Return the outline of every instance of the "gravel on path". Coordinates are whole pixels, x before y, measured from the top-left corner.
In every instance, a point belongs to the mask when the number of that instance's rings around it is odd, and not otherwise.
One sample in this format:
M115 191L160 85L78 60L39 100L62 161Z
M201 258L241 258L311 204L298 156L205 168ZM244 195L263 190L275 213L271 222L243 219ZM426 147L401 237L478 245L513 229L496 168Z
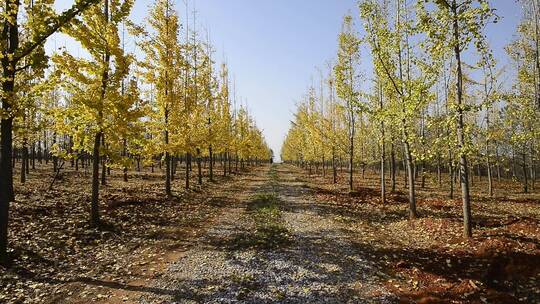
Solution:
M397 303L397 298L388 292L377 278L377 266L369 262L350 240L346 224L336 221L319 209L313 195L295 176L295 168L284 165L275 165L258 171L241 186L231 188L226 195L236 198L236 203L228 207L213 228L176 262L171 264L167 271L155 281L151 292L141 297L140 303ZM249 204L256 195L262 193L274 193L278 196L279 216L288 233L288 241L274 247L246 246L245 240L256 234L258 225Z

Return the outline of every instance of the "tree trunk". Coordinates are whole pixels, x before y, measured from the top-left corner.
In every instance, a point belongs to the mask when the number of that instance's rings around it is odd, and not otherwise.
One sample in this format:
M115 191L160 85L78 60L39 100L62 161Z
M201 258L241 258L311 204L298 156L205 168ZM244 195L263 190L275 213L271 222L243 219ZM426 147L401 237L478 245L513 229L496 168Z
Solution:
M493 195L493 181L492 174L491 163L489 155L489 153L486 158L487 173L488 183L488 193L491 198Z
M223 153L221 157L222 157L223 174L223 176L226 176L227 174L227 162L228 152L224 152L226 153Z
M456 42L454 46L454 51L456 60L457 84L457 108L458 120L457 124L458 142L458 150L460 154L460 170L461 174L460 178L462 194L463 211L464 221L464 236L468 238L472 237L472 220L469 189L468 172L468 165L466 155L462 150L465 145L465 138L463 105L462 101L463 95L463 79L461 61L461 53L459 41L460 41L458 18L458 7L455 0L452 1L453 24L453 35Z
M212 183L214 179L213 175L214 163L214 158L213 154L212 147L213 146L209 145L209 179Z
M335 146L333 146L332 149L332 161L333 179L333 183L336 184L337 182L337 170L336 161Z
M420 173L421 177L421 188L424 189L425 187L425 167L426 165L424 160L422 160Z
M380 169L381 191L381 200L382 204L385 204L386 200L385 169L385 160L386 155L385 146L385 128L384 121L381 119L380 125L381 129L381 139L382 137L381 146L381 150ZM379 85L379 100L380 110L382 111L384 107L382 88Z
M501 167L498 149L498 146L496 142L495 144L495 158L497 169L497 179L500 183L501 177Z
M404 142L404 149L406 158L407 172L407 179L409 194L409 218L414 219L418 217L418 214L416 208L415 185L413 163L412 156L409 144L406 139ZM407 139L407 134L403 137ZM402 132L406 132L405 130Z
M391 191L394 192L396 191L396 164L395 151L394 142L392 138L391 147L390 173L391 181Z
M353 192L353 181L354 161L354 138L352 135L349 140L350 141L349 152L349 191Z
M188 189L189 189L190 185L190 169L191 157L191 153L187 152L189 153L186 153L186 157L185 178L185 188Z
M523 189L524 193L528 193L528 176L526 159L526 155L525 151L523 151L522 156L522 161L523 179Z
M196 149L197 156L197 160L198 176L198 184L201 185L202 185L202 176L201 159L201 152L199 148Z
M325 163L325 157L323 153L322 160L322 170L323 178L327 177L326 176Z
M442 184L442 173L441 169L442 165L441 155L439 154L438 153L437 160L437 178L438 188L441 188Z
M383 133L383 138L381 146L381 159L380 164L381 168L380 169L381 189L381 201L383 204L386 202L385 175L385 147L384 134L384 130ZM384 128L384 123L381 123L382 128Z
M512 170L512 178L515 179L516 179L517 176L516 171L516 162L515 151L515 147L512 147L512 157L511 162L512 162L511 166Z
M228 169L228 173L231 174L232 170L232 164L231 153L229 152L227 152Z
M20 175L20 181L21 183L25 183L26 181L26 177L28 170L28 154L27 139L25 138L23 139L22 154L21 170Z
M1 121L1 129L0 133L1 139L0 168L0 264L7 264L8 228L9 210L10 202L14 201L13 180L12 155L12 131L13 119L10 117L3 117ZM2 106L3 110L9 113L10 109L9 102L5 96L2 100ZM13 91L13 81L8 84L4 81L3 88L5 93ZM6 70L4 68L4 75Z
M535 190L536 169L535 164L534 153L533 144L532 142L529 147L530 167L529 165L530 170L531 188L531 190Z
M100 222L99 213L99 177L100 155L100 146L101 142L102 132L98 132L95 136L93 151L93 159L92 182L92 194L91 207L90 222L92 226L97 227L99 226L99 220Z
M124 164L123 169L123 178L124 182L128 182L128 173L127 175L128 169L126 164ZM124 137L123 144L123 154L124 158L127 158L127 141ZM124 159L124 163L126 160L127 159Z
M32 170L35 170L36 156L35 142L32 143L31 154L31 158Z
M106 157L104 154L101 158L102 165L101 178L101 185L106 185ZM102 143L102 147L105 147L105 142L104 135L102 132L101 137Z

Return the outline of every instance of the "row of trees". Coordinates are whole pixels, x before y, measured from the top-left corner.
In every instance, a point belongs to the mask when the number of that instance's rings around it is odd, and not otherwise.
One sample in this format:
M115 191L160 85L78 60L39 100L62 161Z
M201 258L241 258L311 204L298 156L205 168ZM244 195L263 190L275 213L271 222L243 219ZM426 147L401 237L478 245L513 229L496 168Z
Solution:
M226 63L216 67L209 38L201 39L195 27L191 29L186 21L183 31L173 0L157 0L150 9L145 26L135 25L129 19L134 0L112 0L76 1L73 8L58 16L51 1L29 1L20 6L18 1L8 0L3 12L4 33L15 41L25 39L36 42L32 50L26 51L20 47L13 52L11 44L2 45L4 69L4 76L2 128L0 209L2 214L0 232L0 260L6 261L8 211L10 202L14 200L12 159L14 152L22 158L21 182L25 182L29 169L29 155L51 158L55 172L59 173L65 160L77 166L92 166L92 195L90 221L93 226L99 226L99 184L106 184L106 172L112 169L122 170L126 183L128 179L128 170L134 166L159 164L165 169L164 194L172 197L172 180L180 159L185 163L185 187L189 188L192 162L196 163L199 183L203 182L202 163L209 165L208 180L214 180L215 163L221 161L224 175L231 172L233 163L238 166L270 159L271 153L260 130L244 107L237 107L230 89L229 71ZM82 57L61 49L48 57L43 46L48 36L59 30L78 42L84 51ZM126 35L136 42L137 54L125 52ZM9 29L14 26L24 28L18 33ZM13 54L21 57L11 63ZM51 24L39 24L48 20Z
M539 95L540 71L539 56L538 5L537 0L522 1L526 8L516 40L507 47L507 52L514 61L516 76L513 85L506 85L500 82L503 71L499 70L483 32L487 24L499 21L495 11L485 0L468 1L448 0L437 1L377 0L363 0L358 6L365 34L362 38L357 32L351 16L345 16L336 59L327 77L321 77L320 94L312 86L298 107L295 119L287 136L281 153L284 160L312 168L332 168L335 183L338 167L348 157L349 187L353 189L353 169L378 164L381 180L381 200L386 200L386 174L390 175L391 191L395 190L399 159L403 165L408 190L410 218L416 218L416 186L424 187L427 172L437 172L437 185L442 186L443 172L449 172L450 197L454 197L455 181L459 179L464 215L464 235L471 238L470 175L475 170L488 178L487 194L493 196L494 180L509 175L522 180L525 193L534 185L539 150L537 143L540 138L540 123L537 118L540 111ZM373 76L368 83L361 71L361 46L370 49L373 60ZM464 52L469 62L464 62Z

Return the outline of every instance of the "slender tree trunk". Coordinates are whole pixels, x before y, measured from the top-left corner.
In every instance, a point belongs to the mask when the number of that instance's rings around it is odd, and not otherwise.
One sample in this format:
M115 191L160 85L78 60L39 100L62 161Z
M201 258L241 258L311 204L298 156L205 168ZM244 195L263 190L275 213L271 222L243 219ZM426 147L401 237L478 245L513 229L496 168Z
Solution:
M90 221L92 226L97 227L99 226L100 219L99 214L99 177L100 155L100 148L102 132L98 132L95 136L94 142L93 153L92 179L92 193L91 210L91 214Z
M535 68L536 72L535 79L535 99L536 105L538 110L540 110L540 40L539 17L539 9L537 0L533 1L534 18L535 41Z
M381 119L380 125L381 131L381 151L380 168L381 196L381 200L382 204L386 204L386 197L385 170L386 152L385 147L385 127L384 120ZM380 110L382 111L384 107L382 88L379 85L379 100Z
M170 154L167 150L165 153L165 176L166 174L165 183L165 191L168 198L172 197L171 182L171 159ZM164 133L165 133L165 144L168 145L169 143L169 133L167 129L166 129ZM168 115L167 113L167 118L165 119L168 119Z
M391 191L394 192L396 191L396 163L395 150L394 141L392 138L391 147L391 158L390 167L391 187Z
M53 171L55 172L57 171L58 163L58 157L55 155L53 155ZM53 135L53 143L52 141L53 147L56 144L57 140L57 136L56 131Z
M381 159L380 164L381 168L380 169L381 189L381 200L383 204L386 202L385 175L385 148L384 131L383 132L383 139L381 145ZM384 129L384 123L381 123L381 127Z
M170 177L171 183L175 180L176 176L177 169L178 165L178 158L176 154L170 156L171 166L171 170Z
M48 131L44 130L43 139L43 157L46 165L47 163L48 165L49 157L48 145L47 136L47 132Z
M523 179L523 189L524 193L528 193L528 179L527 164L527 160L526 156L525 149L523 149L522 157L522 161Z
M493 195L493 187L492 170L491 166L492 167L490 155L490 143L489 138L486 142L486 165L488 184L488 193L491 198ZM486 119L487 129L489 132L489 112Z
M353 180L354 162L354 157L353 159L354 153L354 141L353 137L350 138L349 157L349 191L353 191Z
M332 161L333 179L333 183L336 184L337 182L337 174L336 157L335 146L333 146L332 149Z
M401 111L403 116L401 120L402 133L404 149L403 151L404 155L404 159L406 166L407 173L405 178L408 185L409 195L409 218L414 220L418 216L416 208L415 183L412 154L410 150L410 146L408 133L407 129L406 112L404 102L405 104L404 96L403 94L404 90L402 86L400 99L401 105ZM399 44L398 57L399 77L402 83L404 79L403 72L403 62L401 44ZM401 3L402 2L398 1L397 17L398 31L401 31L401 23L400 19L401 13ZM400 38L401 40L401 33L399 33Z
M422 160L421 165L421 169L420 173L421 177L421 188L423 189L425 188L426 180L426 164L425 160Z
M437 180L438 188L441 188L442 186L442 161L441 156L439 153L437 156Z
M171 155L168 151L166 152L165 153L165 193L169 198L172 197L171 180L172 180L171 171L172 173L171 162ZM170 141L169 140L169 132L165 131L166 142Z
M463 79L461 61L461 53L459 41L460 41L458 18L458 7L455 0L452 1L453 24L453 35L456 42L454 47L454 51L456 60L457 78L457 108L458 120L457 125L458 141L460 157L460 166L461 178L460 178L462 193L463 210L464 220L464 236L468 238L472 237L472 220L469 189L468 172L468 165L466 155L462 150L465 145L464 117L462 100L463 90Z
M101 158L102 165L101 178L101 185L106 185L106 161L107 163L106 155L103 155ZM102 147L105 147L105 141L103 132L102 131L101 137L102 143Z
M499 154L498 150L498 146L496 142L495 145L495 150L496 156L495 154L496 160L495 158L497 169L497 179L500 183L501 177L501 167Z
M223 169L223 176L226 176L227 174L227 166L228 152L226 152L222 154L222 159L223 157L222 161Z
M491 198L493 195L493 183L492 174L491 163L489 155L489 153L486 158L487 173L488 183L488 193Z
M212 145L209 145L209 179L212 183L214 180L213 172L214 166L214 157L212 147Z
M232 170L232 164L231 153L229 152L227 152L228 169L228 173L231 174Z
M31 158L32 170L35 170L36 156L35 142L33 142L31 146L32 147L31 150Z
M324 155L323 153L322 162L323 178L327 177L326 176L325 163L326 160L324 159Z
M404 147L406 159L407 169L407 178L409 193L409 218L414 219L418 217L416 208L415 185L412 156L409 144L406 139L404 142ZM407 138L406 134L403 138ZM402 132L406 132L405 130Z
M191 153L187 152L189 153L186 153L186 162L185 179L185 188L188 189L189 189L190 185L190 169L191 157Z
M201 152L199 148L196 149L197 156L197 160L198 176L198 184L201 185L202 185L203 179L202 181L202 176L201 159Z
M21 183L25 183L26 181L26 177L28 169L28 154L27 139L25 138L23 139L22 154L21 168L20 177L20 181Z
M128 182L128 173L127 175L128 169L126 164L124 164L123 169L123 178L124 182ZM128 158L127 157L127 141L124 137L123 142L123 154L124 158ZM123 160L126 161L125 159Z
M512 157L511 162L512 162L511 166L512 170L512 178L515 179L516 179L517 176L516 171L516 160L515 151L515 147L512 147Z
M474 163L472 163L469 167L470 184L471 187L474 186L474 181L475 183L474 176Z
M529 147L530 167L529 165L530 170L531 188L531 190L535 190L535 182L536 176L535 171L536 171L534 154L533 143L531 143Z

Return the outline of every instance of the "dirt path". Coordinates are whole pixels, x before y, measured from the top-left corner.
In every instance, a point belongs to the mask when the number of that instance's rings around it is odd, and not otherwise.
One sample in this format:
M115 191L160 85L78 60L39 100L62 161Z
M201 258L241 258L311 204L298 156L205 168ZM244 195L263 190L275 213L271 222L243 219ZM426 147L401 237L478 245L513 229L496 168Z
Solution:
M236 198L238 203L227 208L214 227L177 261L170 266L166 271L140 299L140 303L352 303L392 303L397 301L375 280L376 266L367 261L349 239L346 225L336 221L320 209L310 190L297 180L293 168L283 165L277 165L268 170L256 172L243 189L231 188L226 195Z

